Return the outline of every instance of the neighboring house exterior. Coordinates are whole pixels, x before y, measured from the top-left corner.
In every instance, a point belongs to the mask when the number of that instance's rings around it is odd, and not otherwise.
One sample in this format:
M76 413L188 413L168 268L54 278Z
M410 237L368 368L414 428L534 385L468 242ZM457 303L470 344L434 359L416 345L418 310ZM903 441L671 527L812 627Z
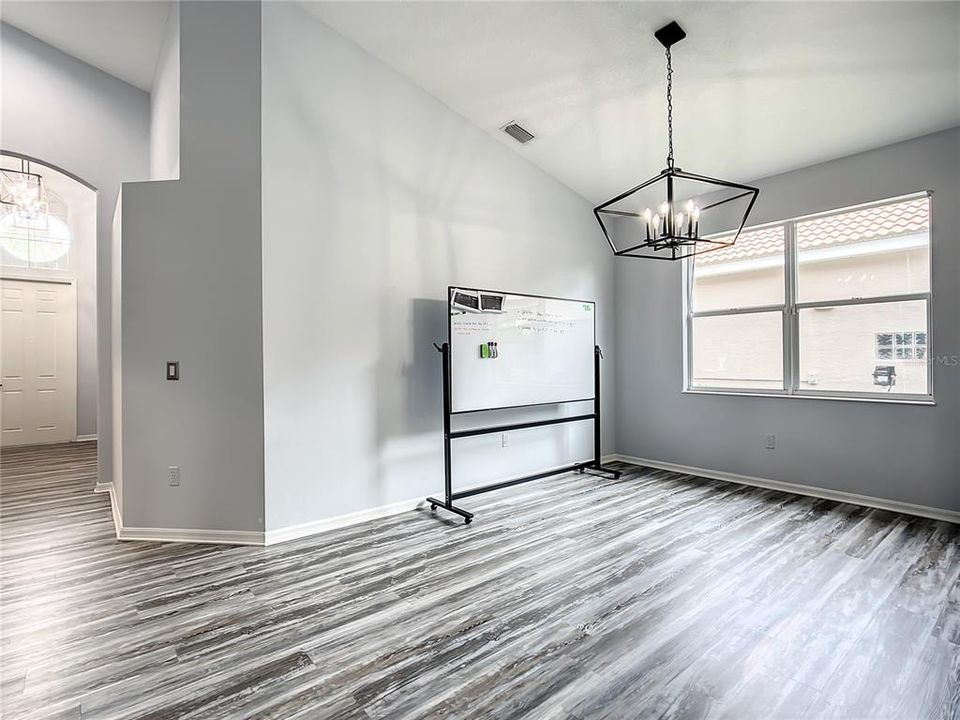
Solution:
M695 257L692 306L696 312L777 305L769 312L694 317L693 327L691 386L705 387L783 389L783 351L784 255L786 224L744 232L734 246ZM892 297L929 292L929 200L923 197L795 223L797 258L797 303ZM927 394L928 370L927 300L905 300L799 309L799 389ZM890 372L896 374L893 386L885 385Z

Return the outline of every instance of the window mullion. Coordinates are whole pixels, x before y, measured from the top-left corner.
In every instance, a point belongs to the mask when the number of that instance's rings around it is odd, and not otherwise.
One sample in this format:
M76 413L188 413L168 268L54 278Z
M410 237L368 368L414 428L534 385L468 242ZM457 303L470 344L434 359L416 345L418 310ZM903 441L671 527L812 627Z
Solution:
M785 306L781 303L776 304L739 307L714 310L697 311L689 313L693 318L695 318L738 315L771 312L782 312Z
M785 390L790 394L795 393L799 386L799 318L796 305L797 295L797 279L798 273L796 239L796 221L784 223L785 270L784 275L784 339L783 343L784 363L784 380Z

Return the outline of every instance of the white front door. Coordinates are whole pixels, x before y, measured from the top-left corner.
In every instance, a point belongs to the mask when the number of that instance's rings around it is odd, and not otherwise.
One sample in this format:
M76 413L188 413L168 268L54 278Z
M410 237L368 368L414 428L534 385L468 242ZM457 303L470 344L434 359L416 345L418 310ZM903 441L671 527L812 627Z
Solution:
M73 283L17 280L2 278L0 282L0 402L0 445L5 446L73 441L76 437L76 292Z

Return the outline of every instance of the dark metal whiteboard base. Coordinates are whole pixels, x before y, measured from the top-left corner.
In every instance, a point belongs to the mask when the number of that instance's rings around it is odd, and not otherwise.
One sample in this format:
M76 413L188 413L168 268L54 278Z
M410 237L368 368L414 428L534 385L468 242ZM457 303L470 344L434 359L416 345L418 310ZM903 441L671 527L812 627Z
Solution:
M436 511L438 507L441 507L448 511L463 517L465 524L471 524L474 514L457 507L450 503L430 497L425 499L430 505L431 511Z
M600 364L602 353L599 346L595 346L594 378L595 382L594 409L592 413L566 417L507 425L491 426L460 431L451 431L450 367L450 350L448 342L440 346L434 345L442 355L443 387L443 410L445 491L443 501L432 497L426 498L432 512L442 508L464 518L465 525L472 522L474 514L454 505L452 501L572 471L601 476L612 476L615 480L621 476L621 471L602 466L600 443ZM451 452L453 439L500 432L584 421L594 421L594 457L592 461L582 462L458 492L452 491L452 473Z
M613 479L619 479L623 475L621 471L601 465L595 465L591 463L579 466L576 470L582 474L584 473L604 477L608 475L612 476Z

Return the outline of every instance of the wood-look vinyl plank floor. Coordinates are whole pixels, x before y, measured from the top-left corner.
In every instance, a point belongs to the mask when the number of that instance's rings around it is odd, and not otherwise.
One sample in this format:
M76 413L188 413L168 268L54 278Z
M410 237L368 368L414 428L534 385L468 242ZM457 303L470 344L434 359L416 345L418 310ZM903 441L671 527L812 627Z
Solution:
M423 509L267 548L117 542L107 495L95 495L96 447L87 443L5 450L0 459L0 696L3 718L554 718L565 720L604 718L859 718L960 718L960 527L941 522L629 465L620 481L572 473L470 499L478 520L470 526Z

